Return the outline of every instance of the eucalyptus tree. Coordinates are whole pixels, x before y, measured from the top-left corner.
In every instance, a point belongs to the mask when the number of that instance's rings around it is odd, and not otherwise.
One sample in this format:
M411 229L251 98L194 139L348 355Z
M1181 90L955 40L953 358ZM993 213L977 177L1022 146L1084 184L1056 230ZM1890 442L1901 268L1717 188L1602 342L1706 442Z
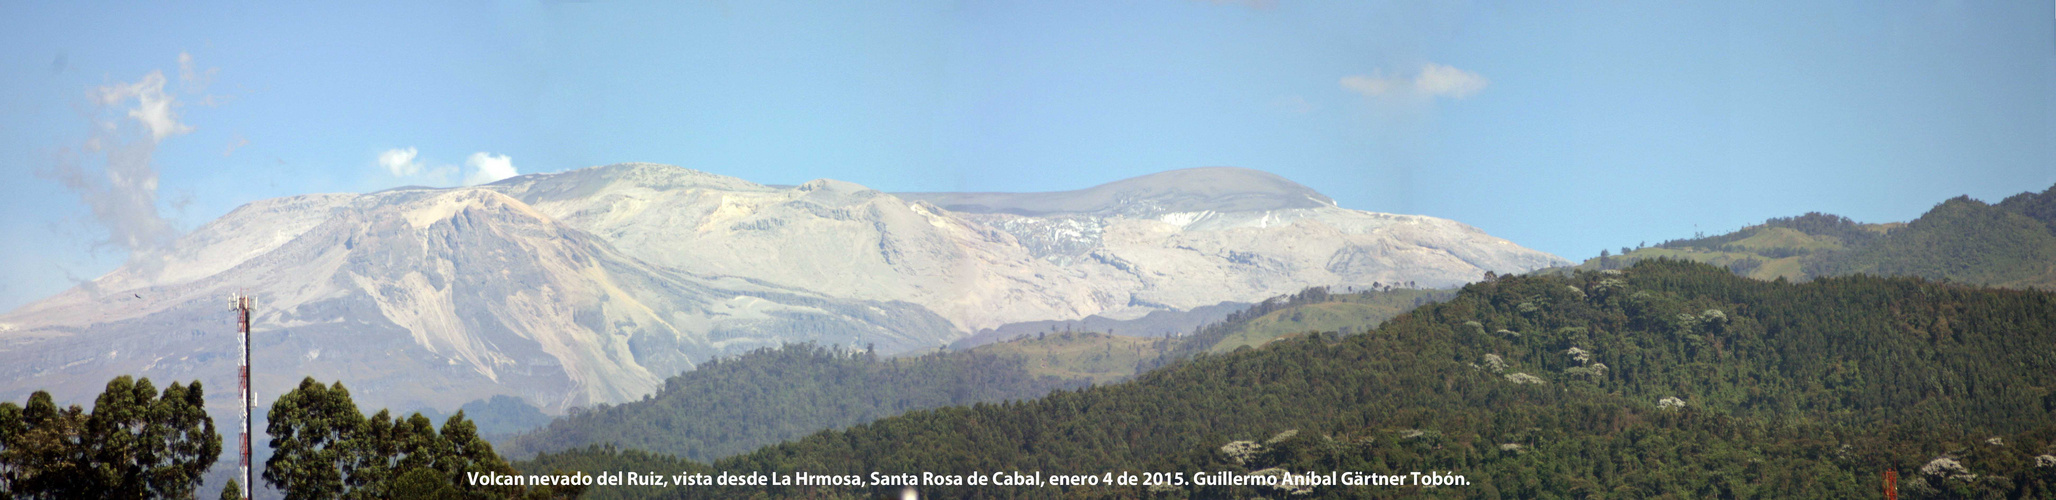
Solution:
M10 402L0 403L0 498L191 498L205 470L219 458L222 444L212 419L204 411L204 390L197 380L188 385L173 383L160 393L149 380L120 376L109 382L89 413L77 405L58 408L49 392L35 391L23 407Z

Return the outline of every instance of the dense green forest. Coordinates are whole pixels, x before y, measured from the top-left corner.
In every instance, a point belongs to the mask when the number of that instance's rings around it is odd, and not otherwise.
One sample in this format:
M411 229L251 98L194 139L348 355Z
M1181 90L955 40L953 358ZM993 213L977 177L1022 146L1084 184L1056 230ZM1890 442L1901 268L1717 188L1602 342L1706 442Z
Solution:
M1304 492L1313 497L1620 498L1875 497L1885 468L1900 470L1904 498L2047 498L2056 494L2056 297L2046 292L1979 288L1910 278L1834 277L1803 283L1751 280L1702 264L1657 259L1620 270L1501 278L1468 286L1452 299L1413 310L1366 334L1305 336L1178 363L1126 383L1055 393L1038 400L923 410L784 443L705 465L652 453L601 448L542 455L519 466L525 469L808 472L816 474L1027 471L1048 473L1340 471L1462 474L1471 485L1445 488L1320 486ZM924 487L938 497L1136 497L1242 498L1293 493L1265 487ZM874 495L893 490L608 487L589 491L601 498Z
M714 361L669 379L657 393L637 402L577 410L545 427L506 441L512 457L608 443L706 460L730 456L825 429L838 428L919 409L1043 396L1055 389L1085 386L1091 379L1032 375L1022 357L987 352L991 345L968 351L931 353L918 356L882 359L870 352L856 352L808 344L793 344Z
M1999 205L1990 205L1965 197L1948 200L1902 228L1892 230L1870 244L1802 260L1809 275L1828 276L1858 273L1918 276L1931 279L2010 287L2051 287L2056 284L2056 233L2052 233L2049 223ZM2056 188L2052 188L2044 197L2056 197Z
M1617 256L1608 252L1579 266L1587 270L1622 268L1640 260L1660 258L1688 259L1727 267L1738 274L1766 280L1782 277L1795 280L1856 274L1906 276L2003 287L2056 289L2056 186L2041 193L2020 193L1995 205L1964 197L1947 200L1912 222L1901 224L1860 224L1843 217L1812 212L1799 217L1777 218L1727 234L1670 241L1644 248L1622 248Z

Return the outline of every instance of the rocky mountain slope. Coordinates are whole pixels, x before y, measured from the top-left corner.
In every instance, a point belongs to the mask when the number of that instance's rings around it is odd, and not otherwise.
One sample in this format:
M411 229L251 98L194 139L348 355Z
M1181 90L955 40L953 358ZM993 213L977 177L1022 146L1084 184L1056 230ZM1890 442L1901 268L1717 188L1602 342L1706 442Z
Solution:
M144 276L137 265L0 318L0 385L12 398L39 388L82 395L116 374L136 374L163 379L202 379L212 388L235 388L235 334L223 298L236 291L257 297L254 382L261 394L277 394L304 375L343 380L374 405L400 408L447 407L494 394L516 395L550 410L640 397L666 378L716 355L795 339L849 345L860 341L902 350L955 338L948 322L912 304L846 300L734 277L706 276L650 265L621 253L604 240L562 224L497 191L407 189L356 196L319 195L251 204L186 237L189 251L167 258L163 273ZM219 267L220 271L190 280L174 270ZM215 390L221 408L231 406L232 390Z
M1234 168L1185 169L1120 181L1080 191L1056 193L888 194L846 182L819 180L786 189L671 166L628 164L517 178L493 186L559 220L613 242L626 253L659 265L715 275L742 276L845 298L910 301L935 311L966 333L1016 322L1103 316L1126 319L1161 310L1184 310L1228 301L1251 302L1320 285L1365 287L1377 282L1417 281L1421 286L1447 286L1475 280L1486 271L1524 271L1565 263L1555 256L1523 248L1453 220L1342 209L1315 191L1266 172Z
M0 396L18 398L38 388L82 396L116 374L203 380L212 387L233 387L234 332L222 298L237 291L257 297L256 383L260 394L274 394L305 375L346 382L369 407L452 409L465 401L503 394L523 397L548 411L641 397L666 378L712 358L791 341L874 346L883 354L938 346L984 328L1025 321L1134 316L1238 301L1251 302L1317 285L1365 287L1377 282L1441 286L1564 263L1451 220L1341 209L1314 191L1266 173L1240 169L1184 169L1062 194L889 194L832 179L779 188L673 166L625 164L519 177L486 186L448 189L405 188L375 193L309 195L253 202L187 235L163 255L150 256L80 287L0 316Z

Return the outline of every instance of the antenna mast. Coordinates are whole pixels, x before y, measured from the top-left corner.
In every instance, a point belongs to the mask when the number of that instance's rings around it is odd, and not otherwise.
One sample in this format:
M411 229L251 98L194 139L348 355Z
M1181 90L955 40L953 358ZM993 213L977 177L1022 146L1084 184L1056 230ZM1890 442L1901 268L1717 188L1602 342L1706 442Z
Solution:
M239 435L240 469L242 477L241 490L241 498L248 499L253 498L254 484L251 466L251 454L250 437L252 428L251 411L255 404L254 394L250 381L251 351L250 334L252 299L246 295L239 293L231 296L230 304L238 319L238 343L241 355L239 369L240 392L239 397L241 405L240 411L242 429Z

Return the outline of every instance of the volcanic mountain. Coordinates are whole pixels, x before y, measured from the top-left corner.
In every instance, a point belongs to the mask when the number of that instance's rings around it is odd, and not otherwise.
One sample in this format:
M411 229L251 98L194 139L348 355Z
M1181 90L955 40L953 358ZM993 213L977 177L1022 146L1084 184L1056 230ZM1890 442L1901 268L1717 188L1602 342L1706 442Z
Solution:
M345 381L363 407L452 409L466 401L502 394L519 396L550 411L638 398L665 378L713 357L789 342L871 346L886 354L937 347L976 331L1011 323L1099 316L1121 318L1235 302L1254 302L1311 286L1366 287L1378 282L1446 286L1478 279L1487 271L1518 273L1566 262L1447 219L1346 210L1318 192L1269 173L1235 168L1182 169L1065 193L887 193L832 179L781 188L663 164L618 164L449 189L403 188L374 193L306 195L252 202L184 236L169 251L139 258L106 276L0 317L0 397L16 400L39 388L78 402L118 374L205 381L222 408L229 408L237 346L224 298L236 292L256 297L255 383L261 396L278 393L304 376Z

